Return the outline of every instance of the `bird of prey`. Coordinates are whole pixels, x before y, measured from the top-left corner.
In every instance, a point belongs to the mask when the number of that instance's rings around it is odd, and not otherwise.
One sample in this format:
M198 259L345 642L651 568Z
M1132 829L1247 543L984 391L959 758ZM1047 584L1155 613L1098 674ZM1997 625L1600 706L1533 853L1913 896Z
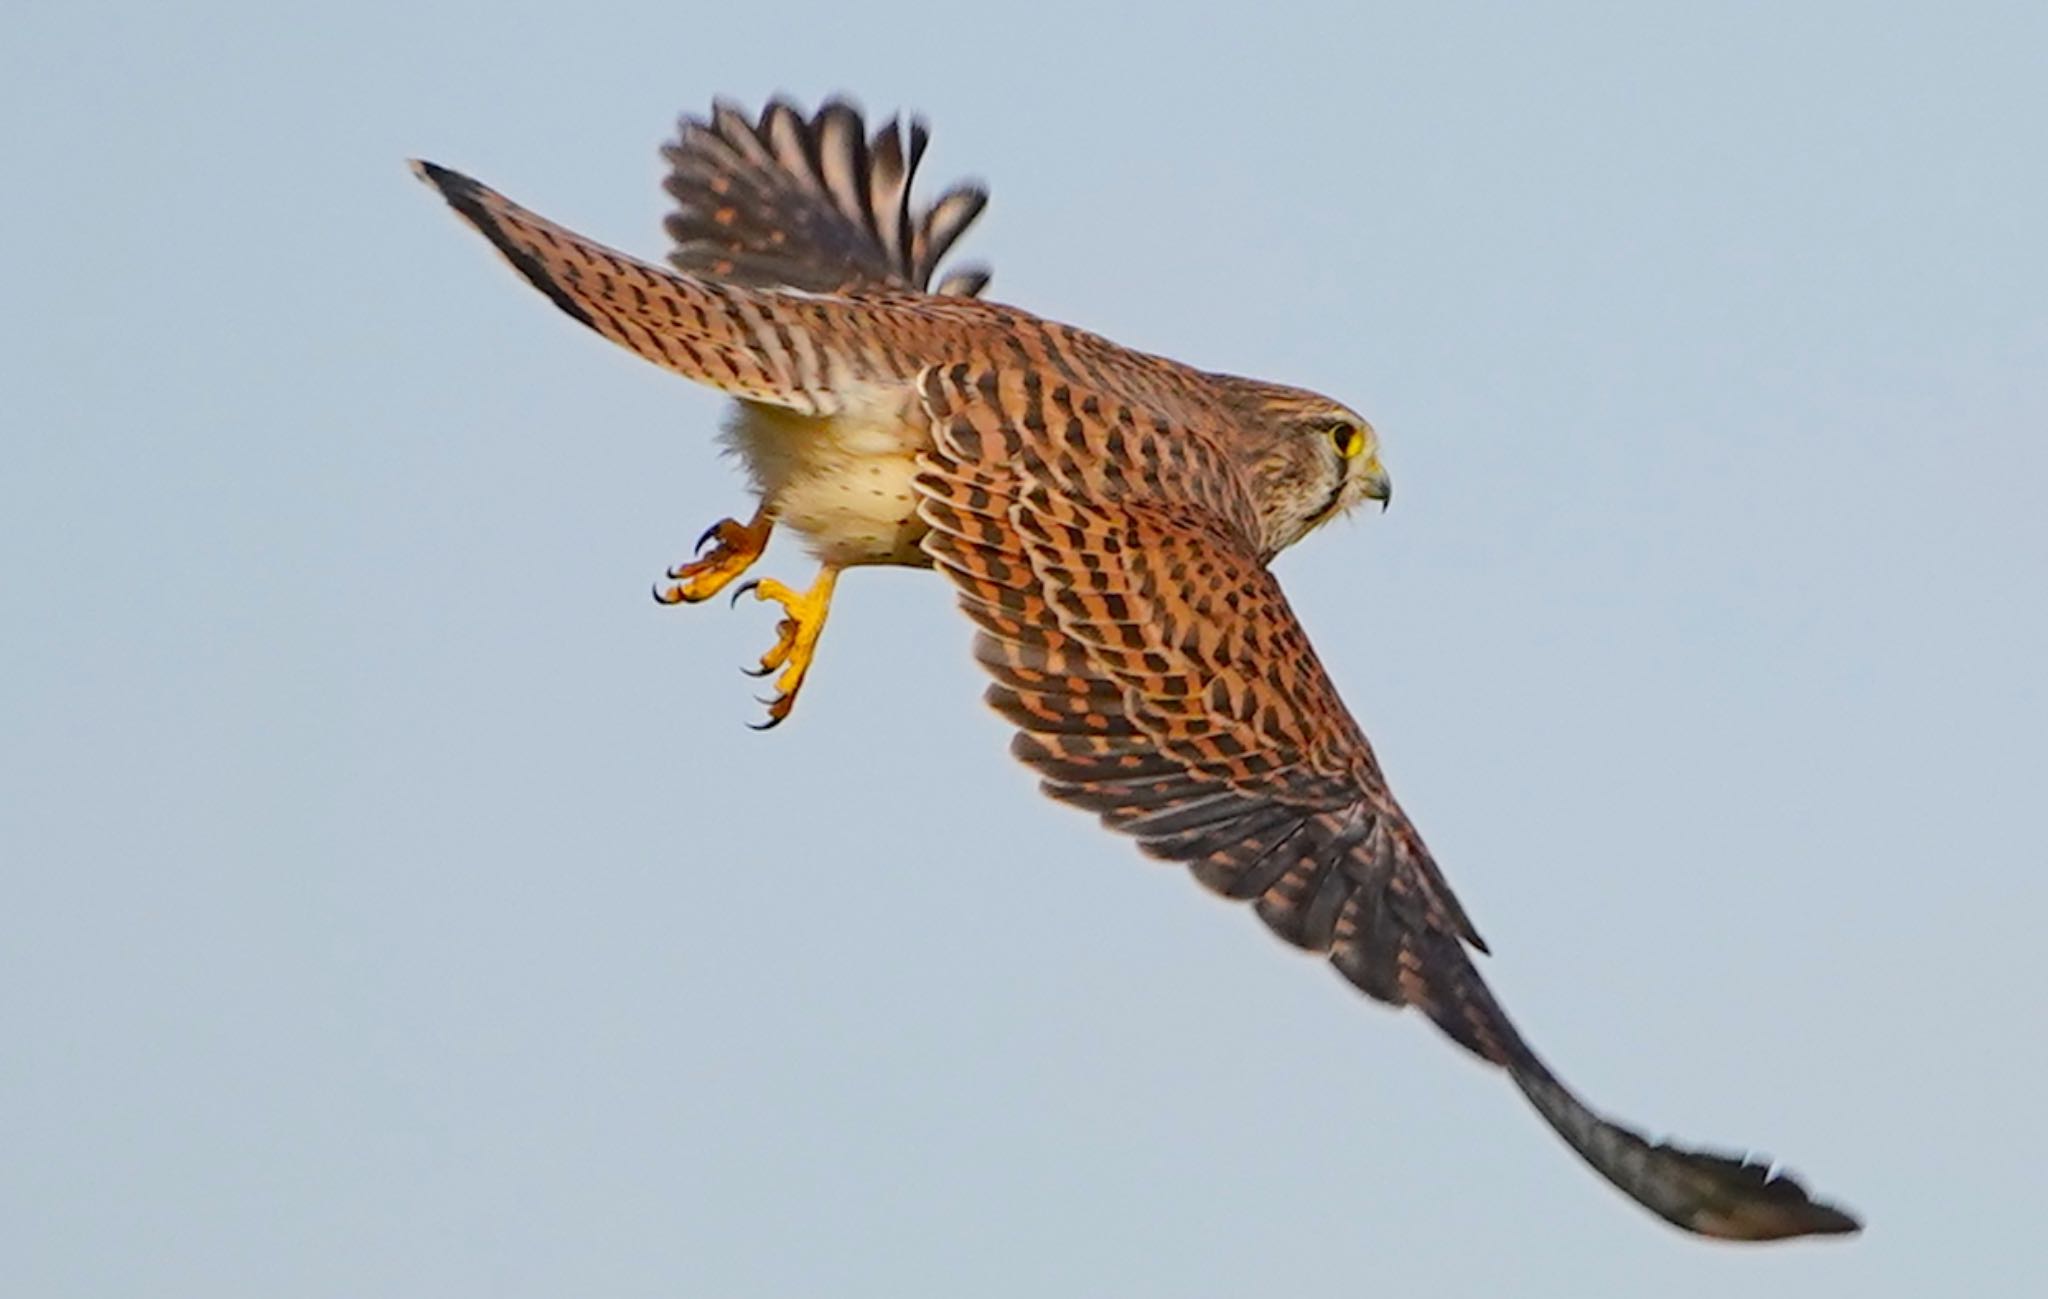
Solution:
M785 611L760 671L779 674L769 725L787 716L812 661L839 571L868 563L930 567L954 585L991 683L987 701L1017 728L1012 747L1053 797L1088 810L1222 895L1247 902L1281 939L1320 955L1372 999L1419 1008L1459 1045L1505 1071L1544 1119L1593 1169L1647 1209L1688 1232L1741 1241L1856 1232L1860 1224L1766 1162L1652 1142L1590 1109L1538 1058L1489 991L1471 955L1488 950L1388 785L1370 745L1333 687L1268 566L1278 553L1358 504L1392 497L1375 429L1351 408L1305 389L1199 370L979 296L989 277L977 268L936 277L940 261L987 202L981 187L960 184L920 207L910 189L929 136L921 122L869 127L853 105L834 99L810 116L779 99L754 118L721 101L706 118L685 117L668 147L670 267L639 261L550 222L464 175L421 161L416 172L562 312L640 357L735 398L725 432L760 497L750 522L718 522L656 597L670 603L707 599L747 572L778 525L798 533L822 567L803 591L766 579L741 588Z

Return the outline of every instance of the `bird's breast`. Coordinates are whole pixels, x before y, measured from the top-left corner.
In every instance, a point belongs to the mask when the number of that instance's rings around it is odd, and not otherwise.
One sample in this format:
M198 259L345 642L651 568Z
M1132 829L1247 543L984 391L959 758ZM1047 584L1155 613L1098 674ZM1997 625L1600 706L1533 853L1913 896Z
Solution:
M800 533L817 559L832 565L898 564L922 566L928 563L918 545L926 529L916 513L915 458L930 445L929 425L907 394L892 393L831 416L814 417L750 402L738 402L725 424L724 441L741 459L775 521Z

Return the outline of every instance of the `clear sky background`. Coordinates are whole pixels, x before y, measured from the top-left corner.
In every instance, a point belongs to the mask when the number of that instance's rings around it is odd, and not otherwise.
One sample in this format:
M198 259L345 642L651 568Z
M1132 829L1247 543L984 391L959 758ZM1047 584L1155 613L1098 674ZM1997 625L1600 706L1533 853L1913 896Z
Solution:
M17 4L2 42L0 458L0 1291L19 1296L993 1296L2011 1294L2039 1282L2048 1143L2042 1111L2048 618L2048 13L2037 4L1188 6L799 5L324 5ZM658 609L646 589L708 523L749 503L712 441L720 400L587 335L513 277L402 165L426 155L636 254L661 254L658 146L681 109L839 90L933 119L932 181L979 174L996 198L967 250L995 265L994 295L1188 361L1323 388L1376 421L1399 489L1397 508L1320 534L1278 564L1313 638L1496 953L1485 969L1538 1047L1594 1102L1659 1134L1768 1151L1869 1221L1862 1239L1745 1251L1680 1237L1585 1173L1501 1078L1264 935L1255 921L1035 792L980 695L966 624L929 573L851 574L795 720L763 736L742 665L773 636L767 607ZM762 571L808 576L786 544Z

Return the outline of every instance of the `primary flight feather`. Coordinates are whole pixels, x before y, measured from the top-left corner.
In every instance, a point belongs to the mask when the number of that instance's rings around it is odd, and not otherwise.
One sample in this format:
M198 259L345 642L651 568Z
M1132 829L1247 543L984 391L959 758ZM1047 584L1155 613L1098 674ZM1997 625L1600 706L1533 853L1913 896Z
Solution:
M1504 1069L1547 1122L1600 1174L1647 1209L1687 1231L1740 1241L1855 1232L1860 1224L1763 1162L1651 1142L1589 1109L1534 1053L1490 993L1471 957L1486 948L1382 774L1267 566L1276 554L1355 505L1392 496L1373 426L1345 405L1294 387L1202 371L982 298L986 270L938 271L941 260L987 202L979 186L961 185L918 207L910 191L929 136L920 123L869 128L851 105L834 100L809 117L779 99L754 119L721 102L706 119L685 118L668 149L672 271L641 262L552 224L463 175L425 162L415 169L529 281L571 317L640 356L737 399L726 429L760 497L750 521L723 520L704 535L710 553L669 570L664 603L699 602L749 570L778 525L799 534L821 567L803 591L766 579L742 587L786 612L759 671L778 674L767 725L788 717L812 661L840 571L868 563L932 567L953 583L971 620L993 707L1018 728L1012 747L1054 798L1085 808L1225 896L1243 900L1285 941L1319 954L1373 999L1417 1007L1462 1047Z

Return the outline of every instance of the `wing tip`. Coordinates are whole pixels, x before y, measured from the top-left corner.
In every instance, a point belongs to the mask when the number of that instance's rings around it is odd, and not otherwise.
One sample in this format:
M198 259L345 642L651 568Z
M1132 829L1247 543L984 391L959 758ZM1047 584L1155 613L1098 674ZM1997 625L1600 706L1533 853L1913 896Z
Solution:
M1816 1237L1853 1236L1862 1232L1864 1223L1852 1214L1824 1202L1806 1198L1802 1190L1798 1203L1761 1205L1747 1204L1697 1212L1679 1225L1689 1231L1708 1238L1738 1242L1765 1242Z
M424 159L413 158L407 160L409 168L416 177L436 190L452 203L458 195L472 195L479 187L478 182L463 174Z
M1762 1159L1714 1155L1665 1145L1658 1148L1697 1164L1709 1165L1709 1180L1723 1184L1678 1225L1700 1235L1723 1240L1760 1242L1818 1236L1854 1236L1863 1230L1862 1220L1844 1209L1812 1197L1802 1182L1778 1165Z
M596 318L568 292L536 254L508 231L499 211L519 212L518 207L470 176L422 159L410 159L409 166L417 177L436 190L458 215L482 234L523 278L549 298L561 310L588 328L598 329Z

